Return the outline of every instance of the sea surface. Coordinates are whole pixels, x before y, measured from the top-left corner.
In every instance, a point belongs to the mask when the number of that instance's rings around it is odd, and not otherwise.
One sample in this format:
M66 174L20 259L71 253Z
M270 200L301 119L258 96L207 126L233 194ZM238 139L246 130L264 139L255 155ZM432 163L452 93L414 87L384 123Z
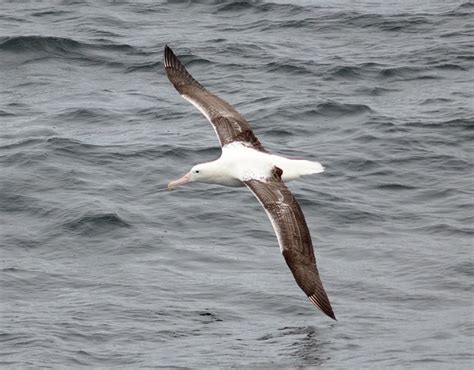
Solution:
M204 1L0 1L0 368L153 368L160 367L380 369L386 368L467 369L474 365L473 227L474 223L474 5L472 1ZM165 76L162 60L164 45L170 45L192 73L207 88L232 103L249 121L266 149L286 156L321 161L327 171L288 184L303 208L312 234L320 273L338 319L336 323L315 309L296 285L280 253L270 222L248 189L194 184L169 192L165 184L187 172L192 165L216 159L221 153L214 132L202 114L179 96Z

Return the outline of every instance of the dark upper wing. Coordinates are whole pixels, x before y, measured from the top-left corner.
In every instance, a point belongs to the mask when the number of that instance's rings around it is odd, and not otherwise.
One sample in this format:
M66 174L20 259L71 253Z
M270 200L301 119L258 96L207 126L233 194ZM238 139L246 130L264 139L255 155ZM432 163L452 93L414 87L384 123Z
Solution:
M169 79L181 96L190 102L202 112L210 122L215 130L221 145L223 146L234 141L242 142L251 147L261 151L265 151L259 140L255 137L249 124L230 104L206 90L203 86L192 77L170 48L166 45L164 53L164 63L166 72Z
M248 180L244 182L257 198L264 208L271 221L273 227L277 236L282 253L297 283L306 294L311 302L331 318L336 319L329 300L322 284L317 268L310 234L304 216L300 207L293 195L281 180L281 169L275 168L271 177L264 182L257 180Z

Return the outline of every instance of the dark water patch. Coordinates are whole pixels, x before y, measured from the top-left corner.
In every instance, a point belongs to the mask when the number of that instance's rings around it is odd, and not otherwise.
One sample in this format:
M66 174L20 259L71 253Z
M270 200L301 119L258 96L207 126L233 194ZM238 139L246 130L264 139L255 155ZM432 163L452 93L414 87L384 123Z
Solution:
M14 143L2 145L0 145L0 150L7 150L31 147L44 142L44 139L38 138L28 138L30 139L26 139L18 141Z
M18 84L13 87L18 88L37 88L40 86L45 86L50 84L51 82L46 79L43 81L29 81ZM30 63L35 64L44 60L48 58L46 57L42 57L40 58L30 59L23 62L18 65L22 66L26 65Z
M372 62L362 63L355 65L342 65L333 67L326 72L329 75L324 78L328 79L332 78L357 79L361 78L363 76L372 76L385 67L384 65L378 63Z
M76 151L76 148L81 148L87 150L91 150L98 147L94 145L81 142L81 141L68 138L58 137L53 137L46 140L47 144L50 148L55 149L62 149L70 151Z
M319 19L315 18L311 18L309 19L302 19L276 20L272 22L261 22L257 24L254 24L254 27L262 31L267 31L281 32L286 29L307 29L308 31L315 32L322 27L327 27L327 25L324 25Z
M16 116L15 114L7 111L3 110L0 109L0 117L9 117Z
M91 214L86 214L82 216L71 221L66 222L64 226L72 230L77 231L85 235L89 234L95 236L104 233L110 232L116 229L121 228L129 228L132 226L121 218L118 214L114 213L95 213Z
M11 15L1 14L0 15L0 20L7 21L5 22L23 23L32 23L32 21L28 19L26 18L28 17L16 17Z
M253 4L254 2L250 0L246 1L236 1L228 2L218 7L215 12L217 13L220 12L234 12L247 11L253 8L254 6Z
M438 121L428 120L420 120L409 122L404 123L404 126L408 127L412 127L432 129L454 129L452 128L462 129L468 131L472 131L474 128L474 117L470 117L468 118L460 118L445 120Z
M87 21L85 22L95 25L99 25L102 27L107 27L114 28L119 30L141 25L138 19L136 23L128 17L122 17L117 15L117 13L110 12L103 14L96 14L92 13L87 16Z
M266 137L270 137L272 136L280 138L288 137L297 135L297 134L296 130L292 130L283 128L270 128L272 129L265 130L261 133Z
M380 70L377 74L377 78L384 80L400 80L423 79L438 79L442 77L433 74L429 74L430 69L423 67L411 67L401 66L399 67L394 67L384 68Z
M471 46L467 44L457 44L456 46L451 43L447 42L435 45L427 44L430 46L425 46L408 54L405 55L409 61L416 65L416 68L420 68L421 62L429 68L435 68L436 66L451 65L459 66L464 69L468 70L472 67L468 62L474 60L474 53L465 52L471 48Z
M72 58L79 58L86 59L90 57L92 61L100 59L100 56L90 54L96 52L105 52L109 51L120 52L132 52L137 50L128 44L118 44L110 41L106 42L93 44L83 41L79 41L69 38L46 36L39 36L33 35L31 36L22 36L0 37L0 51L16 53L35 53L35 60L42 56Z
M374 144L374 142L386 140L383 138L374 134L357 134L356 136L351 139L355 142L358 142L364 144Z
M361 174L368 171L376 171L380 170L381 163L382 161L378 159L373 159L369 157L369 156L365 158L361 157L348 156L344 162L342 163L338 161L333 166L338 169L344 171L345 168L347 174L354 173L359 173Z
M162 64L162 62L160 61L148 61L150 62L137 63L130 65L126 67L126 72L129 73L137 71L146 71L158 69Z
M443 15L448 16L458 17L461 16L472 16L474 13L474 3L471 1L466 1L457 6L453 9L449 11L444 13Z
M212 156L218 156L220 152L220 148L212 147L196 148L192 146L178 146L163 144L157 147L152 145L147 145L140 148L137 144L131 145L109 145L105 146L92 144L68 138L58 137L53 137L46 140L46 147L62 155L66 155L72 158L81 159L85 159L93 162L98 160L102 163L107 163L130 159L149 159L151 160L164 157L169 158L204 158Z
M381 96L389 93L401 91L399 89L387 88L376 86L374 87L361 87L356 89L356 92L360 94L372 96Z
M364 122L364 126L372 127L368 130L374 129L378 132L395 133L405 134L410 133L408 129L398 124L398 120L394 117L390 117L378 116L373 115Z
M418 189L418 187L406 184L396 183L386 183L382 184L379 184L375 187L381 190L394 191L410 191Z
M334 101L328 101L323 103L317 104L316 111L319 115L331 117L337 117L349 115L367 114L374 111L367 105L361 104L341 103Z
M23 235L22 237L6 236L4 240L4 246L13 248L30 249L34 249L39 248L43 246L45 241L31 235Z
M278 62L270 62L265 65L265 69L269 72L284 73L298 75L305 75L313 73L306 67L301 64L290 63Z
M424 100L419 104L424 105L440 104L449 103L453 102L453 99L445 98L429 98Z
M430 17L418 15L406 14L387 15L375 14L363 14L356 12L347 13L344 12L335 14L341 21L348 25L363 28L374 28L381 31L388 32L417 32L433 24L433 22Z
M199 316L201 316L204 324L208 324L218 322L223 321L220 317L213 313L208 311L204 311L206 312L199 312Z
M343 66L339 67L335 67L331 69L327 72L330 76L328 77L333 78L342 78L346 79L350 78L353 79L360 78L361 76L361 72L359 67L349 66Z
M446 155L437 154L428 159L431 164L439 167L439 169L454 170L458 169L459 170L465 170L470 168L470 163L468 158L464 159L456 156Z
M90 36L94 36L98 38L96 39L93 38L94 44L103 44L105 45L110 44L114 45L112 44L114 43L109 40L115 38L119 38L122 36L117 32L113 32L109 30L106 30L97 28L93 28L87 31Z
M221 2L217 2L218 6L214 12L215 13L241 13L250 11L254 13L273 13L289 15L295 15L300 13L304 11L305 7L294 4L282 4L267 2L263 2L250 0L228 1Z
M56 16L60 17L65 16L69 14L72 14L71 11L59 10L47 10L45 11L41 11L30 13L30 16L35 17L41 17Z
M450 269L456 273L464 275L468 277L473 277L474 275L474 265L473 261L464 261L466 262L459 263L451 267Z
M403 32L410 33L419 32L427 29L433 23L432 16L406 14L386 15L370 13L361 13L357 11L334 11L327 8L318 10L313 5L311 15L301 19L295 19L275 20L264 27L264 30L281 30L286 28L303 29L314 32L319 31L335 30L342 31L348 29L366 29L373 28L375 32ZM309 9L305 9L301 11L306 11Z
M62 156L71 158L76 161L83 160L92 163L96 163L109 164L113 162L116 162L123 158L126 148L121 146L104 146L88 144L78 140L73 140L68 138L54 137L47 140L47 148Z
M39 127L32 126L25 129L24 128L17 130L14 132L7 132L0 135L3 139L19 140L21 142L26 138L43 138L58 134L52 129L47 127L43 127L39 126Z
M114 112L110 110L103 108L68 108L53 116L54 120L67 121L76 121L86 123L93 123L102 122L100 123L108 122L111 124L123 115Z
M13 52L36 51L57 51L64 52L68 50L79 49L86 44L68 38L36 36L17 36L15 37L4 37L0 38L0 50Z
M430 225L413 227L411 230L415 231L422 232L429 234L444 235L449 236L470 237L474 236L474 230L471 228L460 227L456 226L446 223L436 223Z
M28 149L30 150L24 150L24 148L21 152L17 152L12 154L7 154L0 157L2 163L6 166L21 166L26 167L33 166L38 164L42 164L48 157L48 153L47 153L40 149L34 150Z
M307 104L301 106L297 106L281 107L278 111L278 115L291 118L293 120L306 120L318 117L346 117L367 114L373 112L369 106L362 104L342 103L334 101L329 101L321 103ZM297 127L292 126L290 130L297 130Z
M0 193L0 210L7 212L21 212L25 210L29 210L31 206L37 202L37 199L29 195L26 195L21 192L22 189L17 189L17 192L7 191L7 190L10 185L9 183L2 183L2 190Z
M211 147L201 148L195 149L189 146L178 146L180 147L170 148L163 151L160 150L160 155L168 155L172 158L186 158L184 159L193 158L202 158L219 157L221 150L217 147ZM196 159L198 161L200 160Z
M222 51L227 53L235 58L236 56L243 55L258 55L261 57L268 57L267 48L260 45L246 42L240 42L238 43L227 43L223 46ZM243 63L230 63L224 65L231 67L236 67L240 68L244 67ZM206 60L207 62L212 64L214 62Z
M432 66L437 69L443 70L447 70L452 71L452 70L457 71L466 71L470 70L468 68L458 64L450 63L442 63Z
M451 38L456 39L454 38L459 38L460 34L464 34L467 36L469 35L469 31L455 30L457 31L451 31L445 32L439 35L439 37L444 38Z

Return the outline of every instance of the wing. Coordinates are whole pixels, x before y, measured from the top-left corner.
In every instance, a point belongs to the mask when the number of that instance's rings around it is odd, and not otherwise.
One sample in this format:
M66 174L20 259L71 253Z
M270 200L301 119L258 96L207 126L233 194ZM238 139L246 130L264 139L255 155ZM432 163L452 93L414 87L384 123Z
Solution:
M166 46L164 52L164 64L167 75L170 81L182 97L192 103L198 110L202 112L210 122L214 129L222 146L235 141L241 142L252 148L265 152L265 149L253 133L249 124L230 104L206 90L203 86L192 77L170 48Z
M283 255L298 285L306 294L312 303L331 318L336 319L329 300L321 281L317 268L310 234L302 210L291 192L281 180L282 170L274 168L272 176L264 182L252 179L244 182L257 198L264 208L273 226Z

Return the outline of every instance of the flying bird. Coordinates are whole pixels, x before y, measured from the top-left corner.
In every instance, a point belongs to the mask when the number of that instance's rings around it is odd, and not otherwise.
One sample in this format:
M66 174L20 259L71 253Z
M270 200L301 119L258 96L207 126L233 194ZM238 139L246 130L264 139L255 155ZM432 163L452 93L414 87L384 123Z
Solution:
M335 320L336 318L320 278L316 263L311 237L301 208L293 195L284 183L302 176L324 172L324 168L319 162L291 159L269 153L255 136L248 122L227 102L210 92L192 77L170 48L166 46L164 50L164 64L167 76L180 95L196 107L210 122L216 133L222 149L222 153L219 159L209 162L196 165L180 179L170 182L168 186L169 190L189 182L200 182L234 187L246 186L260 202L269 218L277 237L281 252L298 285L304 292L312 303L328 316Z

